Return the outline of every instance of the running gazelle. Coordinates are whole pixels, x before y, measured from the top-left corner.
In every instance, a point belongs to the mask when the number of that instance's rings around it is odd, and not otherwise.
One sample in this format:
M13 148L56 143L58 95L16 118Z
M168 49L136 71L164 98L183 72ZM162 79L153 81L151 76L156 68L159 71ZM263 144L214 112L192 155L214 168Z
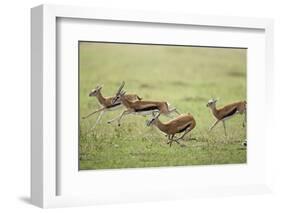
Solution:
M161 122L159 119L160 113L159 113L147 122L147 126L154 125L161 131L167 134L168 138L168 140L167 144L173 145L172 144L172 142L175 142L179 144L179 140L184 138L184 136L192 130L196 125L196 123L194 117L190 114L183 114L169 121L165 122ZM178 138L174 139L175 135L180 133L184 133Z
M161 114L168 115L173 112L180 113L175 109L177 108L170 109L168 103L164 101L148 101L140 100L132 101L126 98L125 91L122 90L126 82L122 82L122 83L114 98L112 100L112 104L113 104L120 101L126 108L119 116L107 122L111 123L116 120L118 121L118 126L122 125L120 124L121 120L124 116L129 114L144 115L150 115L153 113L157 112Z
M210 99L207 104L206 106L210 108L212 113L216 120L210 128L209 130L211 131L220 121L222 121L224 128L225 135L227 135L226 130L225 120L229 119L235 115L240 114L244 114L243 128L244 127L245 127L247 119L247 105L246 101L241 101L226 105L225 106L218 109L216 108L216 104L217 100L215 99Z
M101 108L81 118L85 119L96 113L100 112L95 124L92 128L94 128L99 122L103 114L108 111L113 111L118 109L122 106L121 101L117 101L113 103L112 101L115 96L108 97L104 97L101 92L102 86L96 86L96 88L92 90L89 94L90 97L96 97L98 101L101 106ZM134 94L129 94L125 96L125 99L131 100L132 101L137 100L141 100L141 99L138 95Z

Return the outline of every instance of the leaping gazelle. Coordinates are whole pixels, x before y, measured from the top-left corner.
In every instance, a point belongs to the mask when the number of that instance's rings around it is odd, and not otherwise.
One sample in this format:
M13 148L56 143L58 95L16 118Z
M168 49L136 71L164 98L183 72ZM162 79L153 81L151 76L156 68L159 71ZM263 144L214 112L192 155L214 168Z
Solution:
M159 115L161 114L157 115L147 122L147 126L154 125L161 131L167 134L168 138L168 140L167 144L173 145L172 144L172 142L175 142L179 144L179 140L184 138L184 136L192 130L196 125L196 123L194 117L190 114L183 114L169 121L164 123L159 120ZM175 135L180 133L184 133L178 138L174 139Z
M108 97L104 97L101 92L102 86L97 86L96 88L92 90L89 94L90 97L96 97L98 101L101 106L101 108L81 118L85 119L95 114L96 113L100 112L95 124L92 128L96 128L95 127L99 122L103 114L108 111L113 111L118 109L122 106L121 101L116 101L114 104L112 101L115 96ZM125 100L126 99L133 101L137 100L141 100L141 99L138 95L134 94L129 94L125 96Z
M228 118L229 119L235 115L240 114L244 114L243 128L244 127L245 127L247 119L247 105L246 101L241 101L230 104L218 109L216 108L216 104L217 100L216 99L212 99L210 100L209 100L206 106L210 108L212 112L212 113L216 119L216 120L209 130L211 131L220 121L222 121L224 128L225 135L227 135L226 130L225 122Z
M113 104L120 101L126 108L119 116L107 122L111 123L116 120L118 121L118 126L121 126L120 122L123 117L123 116L131 114L140 115L151 115L151 114L156 112L160 114L168 115L173 112L179 113L176 108L170 109L168 103L164 101L148 101L140 100L132 101L126 98L125 91L122 90L125 84L124 82L123 82L115 96L112 100Z

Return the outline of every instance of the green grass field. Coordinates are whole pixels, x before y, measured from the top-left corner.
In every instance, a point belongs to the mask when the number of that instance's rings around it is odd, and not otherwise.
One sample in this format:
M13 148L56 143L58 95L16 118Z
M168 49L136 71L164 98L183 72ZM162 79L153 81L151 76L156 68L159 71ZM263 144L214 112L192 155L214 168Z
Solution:
M80 139L79 145L80 169L97 169L128 168L173 166L246 163L247 151L241 144L246 139L246 128L242 127L243 117L239 115L234 117L226 122L228 137L225 138L222 123L218 124L211 133L207 130L215 120L206 106L207 101L212 97L219 98L217 107L239 100L246 100L246 49L240 49L191 47L148 45L114 44L80 42ZM99 125L95 129L91 130L97 118L98 113L87 119L81 118L100 107L95 97L88 97L89 92L98 85L103 85L102 92L104 96L113 96L122 81L126 81L125 90L129 93L135 93L144 99L168 101L171 105L176 107L182 113L190 112L195 118L197 125L185 140L181 142L184 146L174 144L170 147L166 144L167 138L155 127L148 127L144 124L148 117L129 115L123 119L120 128L116 123L107 125L107 121L122 113L122 109L104 114ZM165 121L170 119L161 115L160 120ZM196 140L188 140L189 137Z

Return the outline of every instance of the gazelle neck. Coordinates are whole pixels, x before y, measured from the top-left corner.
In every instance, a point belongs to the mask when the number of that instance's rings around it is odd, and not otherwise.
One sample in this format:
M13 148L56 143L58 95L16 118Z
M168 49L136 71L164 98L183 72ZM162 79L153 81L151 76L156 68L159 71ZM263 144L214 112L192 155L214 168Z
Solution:
M163 132L166 132L167 128L166 125L165 125L157 118L156 117L155 124L159 129L160 130Z
M214 116L217 117L218 113L218 111L215 104L211 106L210 107L210 108Z
M103 105L105 104L106 100L101 93L101 91L98 91L96 96L100 104Z
M126 100L125 96L122 96L121 99L122 104L127 108L130 108L131 107L131 103L127 98Z

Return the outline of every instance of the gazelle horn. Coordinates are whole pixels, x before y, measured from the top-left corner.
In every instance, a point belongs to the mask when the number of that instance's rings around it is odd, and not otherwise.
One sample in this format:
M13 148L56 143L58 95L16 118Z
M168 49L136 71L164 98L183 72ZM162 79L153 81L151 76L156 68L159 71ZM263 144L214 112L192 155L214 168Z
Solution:
M120 94L120 93L122 90L125 84L124 80L121 85L117 91L116 95Z

